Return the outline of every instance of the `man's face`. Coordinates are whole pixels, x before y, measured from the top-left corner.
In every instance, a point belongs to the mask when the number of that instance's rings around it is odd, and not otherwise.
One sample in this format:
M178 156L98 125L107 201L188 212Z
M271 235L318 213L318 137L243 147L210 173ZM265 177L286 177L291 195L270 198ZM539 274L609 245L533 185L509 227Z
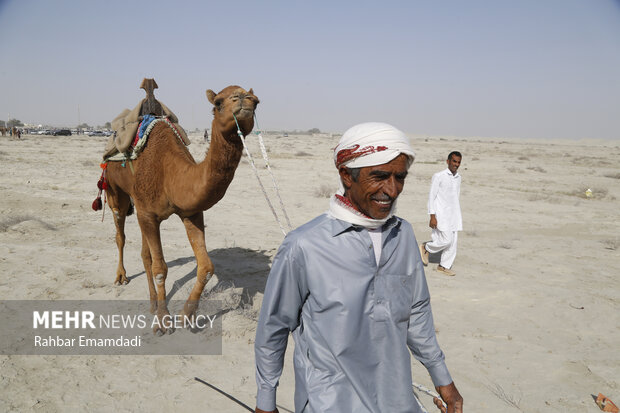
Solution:
M460 165L461 161L461 157L456 156L452 155L447 161L448 168L453 175L455 175Z
M345 189L345 196L353 205L357 210L370 217L376 219L382 219L387 217L392 207L394 202L402 191L407 173L407 168L408 160L406 155L401 154L397 157L388 163L380 165L360 168L360 172L357 182L353 180L349 170L345 167L340 168L340 173Z

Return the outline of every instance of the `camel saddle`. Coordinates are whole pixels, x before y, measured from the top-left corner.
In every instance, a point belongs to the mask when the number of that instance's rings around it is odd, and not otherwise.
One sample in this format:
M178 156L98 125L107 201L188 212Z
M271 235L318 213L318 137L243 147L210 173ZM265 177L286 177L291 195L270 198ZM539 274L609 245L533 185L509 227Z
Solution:
M144 113L144 106L152 106L153 102L146 97L133 110L125 109L112 121L111 127L116 133L111 136L106 145L103 158L105 159L118 153L123 153L127 151L135 138L139 126L142 120L143 115L149 113ZM189 145L191 142L188 138L186 133L179 124L176 115L167 107L159 101L155 100L158 105L157 115L167 117L169 121L173 123L180 135L185 145ZM146 112L153 112L151 110Z

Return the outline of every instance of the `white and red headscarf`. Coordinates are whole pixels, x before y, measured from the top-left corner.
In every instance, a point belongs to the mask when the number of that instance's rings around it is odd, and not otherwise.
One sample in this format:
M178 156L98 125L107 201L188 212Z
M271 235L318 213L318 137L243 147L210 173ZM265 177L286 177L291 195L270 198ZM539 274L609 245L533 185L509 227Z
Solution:
M346 166L350 168L356 168L386 164L401 154L406 154L409 160L408 167L414 162L415 154L410 145L409 140L405 134L389 124L376 122L369 122L356 125L347 130L342 136L337 146L334 150L334 162L336 167ZM377 228L381 226L394 214L396 202L394 202L392 209L387 217L383 219L373 219L358 211L344 198L344 188L341 183L338 191L330 200L330 206L329 213L332 217L369 228Z

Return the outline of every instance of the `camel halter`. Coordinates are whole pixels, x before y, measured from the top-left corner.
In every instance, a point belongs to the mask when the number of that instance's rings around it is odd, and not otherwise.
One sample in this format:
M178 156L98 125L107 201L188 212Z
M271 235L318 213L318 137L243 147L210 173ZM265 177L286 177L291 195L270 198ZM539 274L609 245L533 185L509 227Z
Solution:
M271 201L259 176L258 171L251 155L246 145L244 136L241 130L236 117L233 112L233 117L237 127L237 133L243 145L246 155L258 181L259 185L272 212L282 232L286 236L287 234L281 221ZM271 176L273 185L277 196L279 200L280 206L287 223L289 231L293 228L292 227L284 206L275 177L270 167L269 161L267 153L260 130L258 126L258 122L255 113L254 115L255 123L257 130L255 133L257 135L262 154L267 168Z

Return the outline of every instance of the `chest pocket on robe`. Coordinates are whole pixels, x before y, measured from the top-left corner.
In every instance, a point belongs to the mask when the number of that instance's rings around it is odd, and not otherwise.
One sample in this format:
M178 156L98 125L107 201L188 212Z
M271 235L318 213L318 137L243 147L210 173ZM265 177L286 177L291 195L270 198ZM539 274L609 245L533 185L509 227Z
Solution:
M384 321L391 319L397 322L401 322L409 320L413 297L413 283L412 278L408 276L387 274L376 277L375 285L375 306L374 313L376 321Z

